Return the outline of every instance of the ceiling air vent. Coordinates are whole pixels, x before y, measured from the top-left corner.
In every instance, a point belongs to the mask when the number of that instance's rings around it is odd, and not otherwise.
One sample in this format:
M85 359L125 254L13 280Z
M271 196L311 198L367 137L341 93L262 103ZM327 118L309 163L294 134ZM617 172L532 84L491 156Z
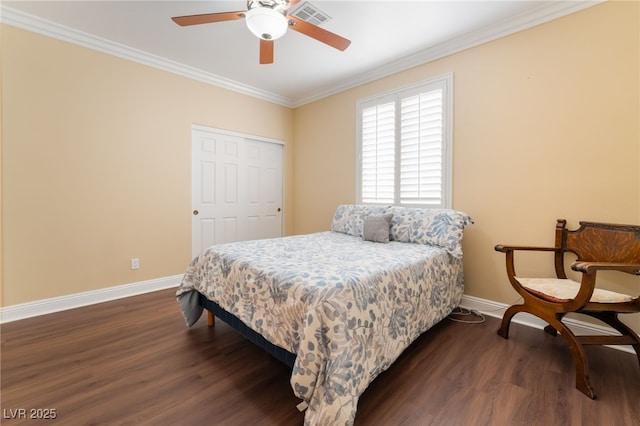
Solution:
M318 9L318 8L307 1L303 1L293 8L288 14L289 15L305 21L315 25L320 26L330 19L332 18L326 14Z

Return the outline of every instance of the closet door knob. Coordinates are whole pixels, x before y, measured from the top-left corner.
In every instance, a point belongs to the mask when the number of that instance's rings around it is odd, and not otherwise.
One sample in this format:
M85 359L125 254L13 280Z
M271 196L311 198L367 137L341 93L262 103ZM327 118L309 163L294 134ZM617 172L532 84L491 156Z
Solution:
M199 211L197 210L193 210L193 215L198 215L199 213Z

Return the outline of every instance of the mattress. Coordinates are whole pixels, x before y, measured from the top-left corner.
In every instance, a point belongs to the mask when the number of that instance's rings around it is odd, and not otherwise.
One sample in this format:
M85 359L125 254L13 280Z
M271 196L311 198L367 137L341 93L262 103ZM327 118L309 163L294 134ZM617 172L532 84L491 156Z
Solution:
M445 317L460 303L463 292L462 259L437 246L394 241L384 244L367 241L360 237L338 232L328 231L313 234L226 244L211 247L192 261L176 294L188 325L193 325L202 313L201 297L211 300L268 341L296 356L291 375L291 385L294 393L308 405L304 424L353 424L359 397L374 378L389 367L418 336Z

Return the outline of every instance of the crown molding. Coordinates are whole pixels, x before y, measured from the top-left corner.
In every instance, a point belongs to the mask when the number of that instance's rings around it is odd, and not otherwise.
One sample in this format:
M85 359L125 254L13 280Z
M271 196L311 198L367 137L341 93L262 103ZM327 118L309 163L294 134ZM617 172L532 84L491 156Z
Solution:
M5 24L104 53L192 79L287 107L293 107L291 100L285 97L253 87L192 67L121 44L106 39L46 20L0 4L0 22Z
M298 107L344 91L388 76L462 51L536 26L580 11L604 2L605 0L592 0L588 1L546 1L534 10L511 17L493 25L467 33L438 45L423 50L395 61L380 66L346 80L339 84L312 92L303 98L296 99L293 106Z
M291 108L295 108L388 76L462 51L497 39L568 15L599 4L607 0L589 0L585 1L544 1L534 10L504 20L498 24L465 34L456 38L354 76L339 83L313 91L303 97L292 99L213 74L96 36L48 21L0 4L0 22L16 27L145 65L208 84Z

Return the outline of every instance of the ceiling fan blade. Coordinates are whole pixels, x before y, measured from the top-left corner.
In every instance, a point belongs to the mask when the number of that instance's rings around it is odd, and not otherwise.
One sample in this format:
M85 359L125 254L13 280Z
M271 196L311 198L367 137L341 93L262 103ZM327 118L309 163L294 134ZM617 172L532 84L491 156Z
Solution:
M171 18L175 23L181 26L186 26L203 24L235 20L243 19L245 17L246 11L237 11L233 12L229 12L213 13L193 15L174 17Z
M274 44L273 40L268 40L260 39L260 64L272 64L274 61Z
M283 7L283 10L288 10L292 8L294 6L302 0L289 0L289 1L286 6Z
M302 20L292 16L287 16L289 23L289 28L300 33L304 34L339 50L343 51L350 45L351 41L338 35Z

